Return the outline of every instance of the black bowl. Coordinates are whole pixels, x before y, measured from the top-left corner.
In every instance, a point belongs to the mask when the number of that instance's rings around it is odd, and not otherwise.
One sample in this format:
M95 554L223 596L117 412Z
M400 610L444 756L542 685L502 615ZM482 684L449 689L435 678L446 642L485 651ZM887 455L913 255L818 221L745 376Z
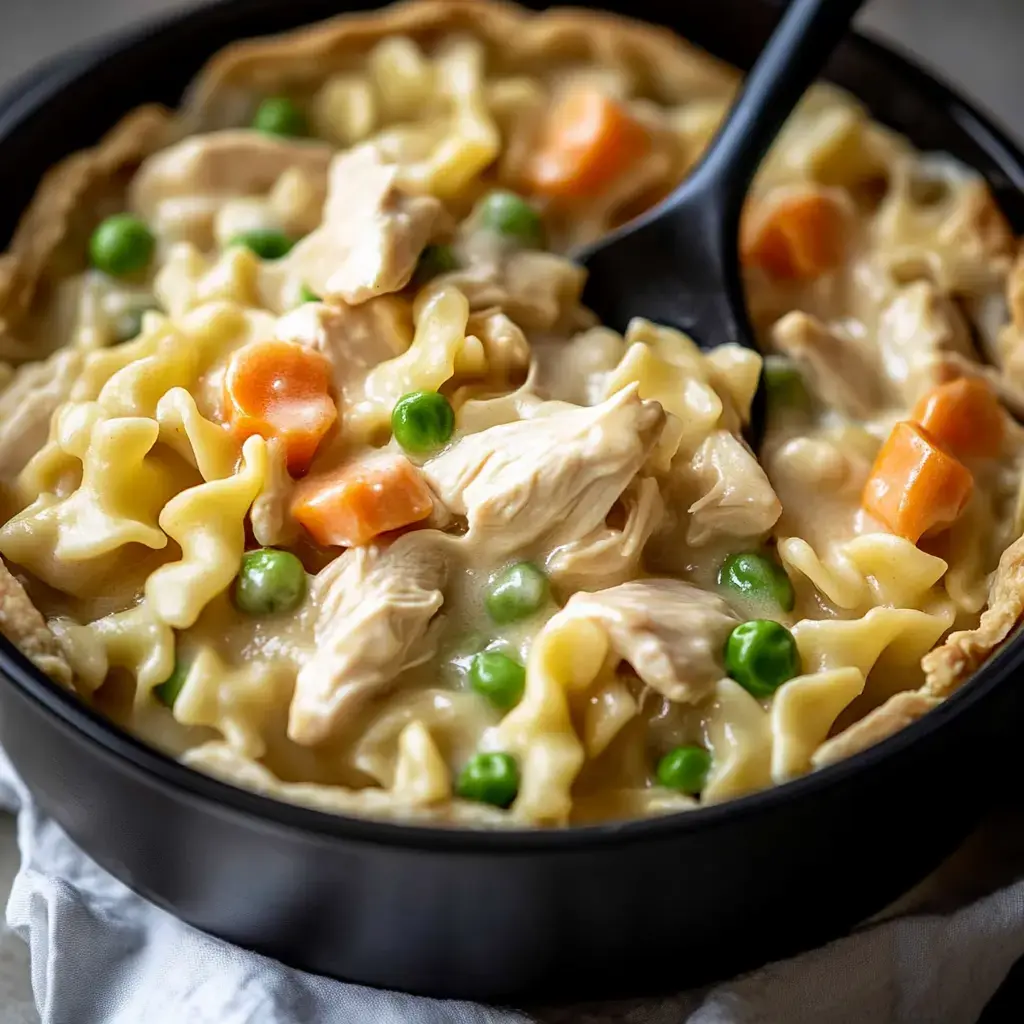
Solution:
M476 832L414 827L334 816L273 801L196 774L127 735L43 677L6 641L0 643L0 740L42 806L86 852L139 893L203 930L317 973L420 993L494 1000L635 993L708 981L804 949L840 934L902 893L955 847L985 808L1024 714L1024 689L1015 683L1024 659L1024 643L1010 642L967 686L919 723L851 760L771 791L679 816L565 831ZM59 158L93 141L133 106L153 99L173 103L207 56L236 38L284 30L338 11L338 0L233 0L176 16L34 79L0 111L0 237L9 234L42 173ZM927 150L946 150L983 172L1016 230L1024 229L1024 156L976 110L926 74L878 44L853 36L836 56L829 76L861 97L878 117ZM744 0L678 0L670 25L729 61L748 67L775 20L772 6ZM665 3L633 0L629 14L664 21Z

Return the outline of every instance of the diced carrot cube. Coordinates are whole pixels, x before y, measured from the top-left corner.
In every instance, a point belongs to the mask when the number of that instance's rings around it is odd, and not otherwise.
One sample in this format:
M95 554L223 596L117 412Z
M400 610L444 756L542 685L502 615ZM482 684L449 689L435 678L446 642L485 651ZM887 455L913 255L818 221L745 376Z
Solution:
M224 379L224 394L226 415L233 433L241 440L257 433L267 439L279 438L284 446L290 471L295 474L305 471L322 439L337 419L338 409L329 392L331 381L331 365L323 355L298 343L272 340L249 343L233 354Z
M578 88L567 92L548 114L540 144L527 172L528 183L537 193L560 198L585 198L600 194L619 177L647 155L651 147L649 132L621 103L592 88Z
M846 247L847 219L845 211L838 201L826 192L810 189L795 194L789 193L776 197L769 196L754 206L744 219L741 231L741 261L747 266L758 266L774 278L795 280L812 280L836 268L844 259Z
M430 515L433 505L430 489L418 469L402 456L385 454L345 465L334 471L307 478L297 486L292 505L293 516L320 545L350 547L364 545L380 534L401 528L423 520Z
M913 410L913 418L942 446L958 457L993 457L1001 450L1005 432L1004 412L991 386L986 381L970 378L958 378L936 387L921 398Z
M945 451L916 423L904 421L896 424L878 454L862 495L862 505L867 512L882 522L892 532L915 543L925 534L936 533L952 524L964 509L973 492L973 475L959 460Z

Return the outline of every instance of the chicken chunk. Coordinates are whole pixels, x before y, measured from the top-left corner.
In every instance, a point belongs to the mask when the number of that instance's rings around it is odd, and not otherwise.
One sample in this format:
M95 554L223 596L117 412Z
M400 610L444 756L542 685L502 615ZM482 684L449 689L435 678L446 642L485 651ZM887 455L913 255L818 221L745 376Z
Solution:
M385 163L376 149L368 145L337 155L331 165L323 223L294 247L286 257L264 267L265 289L282 291L299 281L320 296L357 305L381 294L398 291L410 281L422 250L439 229L445 215L441 202L430 196L410 196L397 188L398 166Z
M0 561L0 632L40 669L57 682L69 686L72 678L71 669L54 635L47 625L41 613L36 609L21 583L15 578L4 564Z
M314 628L315 651L299 671L289 713L288 736L297 743L311 745L321 742L353 716L364 703L389 691L402 672L429 659L435 654L437 630L431 626L443 602L442 589L448 576L444 537L432 531L423 531L403 536L387 548L375 546L349 549L320 572L312 585L311 598L318 610Z
M729 432L720 430L713 433L704 441L691 460L688 470L698 485L701 495L689 508L690 518L686 541L693 545L705 544L714 536L754 537L769 531L782 514L782 506L762 467L744 444Z
M625 521L621 527L604 523L586 536L555 549L546 561L546 569L550 577L560 585L575 589L605 588L623 583L637 575L646 542L661 522L664 511L664 504L657 481L650 476L633 482L623 494L621 501Z
M873 347L864 341L830 329L818 318L801 311L793 311L782 317L773 327L771 333L772 342L779 351L794 360L802 369L814 394L824 403L858 419L869 418L886 404L887 390Z
M323 197L332 153L332 148L321 142L278 138L255 131L236 129L193 136L153 155L143 163L131 184L129 202L132 210L159 229L163 224L176 237L185 237L206 243L212 239L214 218L225 201L233 197L266 195L286 173L300 176Z
M361 386L368 372L381 363L394 358L408 349L414 333L407 303L395 296L382 296L357 306L340 303L306 303L278 320L276 334L279 339L303 344L320 352L331 361L335 387L344 404L358 394L362 394Z
M671 701L682 703L696 703L710 695L717 681L723 677L722 654L728 634L740 621L723 600L690 584L672 579L652 579L628 583L595 593L579 592L570 599L561 614L566 617L587 619L603 627L615 653L630 664L644 683Z
M57 407L67 400L82 363L82 354L72 349L61 350L45 361L25 364L19 368L13 379L0 395L0 479L12 479L46 441L51 418Z
M545 331L572 332L594 326L594 316L579 304L586 273L580 267L561 255L533 250L516 250L509 253L493 254L465 268L442 275L431 284L430 289L452 284L464 293L473 311L498 308L526 331Z
M901 289L884 310L878 323L877 338L885 373L906 407L912 407L923 393L939 382L942 359L951 356L974 362L975 358L968 328L963 316L952 301L928 281L919 280ZM860 387L858 378L852 377L854 386Z
M542 545L549 549L586 537L603 525L610 510L641 467L661 432L665 417L658 403L641 401L633 384L594 408L573 408L501 425L462 438L456 445L424 466L425 478L450 511L469 520L465 543L477 546L495 560Z

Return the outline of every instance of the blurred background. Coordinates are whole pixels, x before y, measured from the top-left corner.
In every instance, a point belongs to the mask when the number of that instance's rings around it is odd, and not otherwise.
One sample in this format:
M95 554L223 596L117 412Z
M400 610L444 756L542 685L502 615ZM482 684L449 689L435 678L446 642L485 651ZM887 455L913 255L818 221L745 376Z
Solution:
M975 98L980 100L1007 126L1024 139L1024 63L1020 58L1024 32L1024 0L869 0L859 22L863 28L894 41L946 78L962 86ZM41 59L89 39L94 39L140 19L190 5L196 5L206 0L0 0L0 86ZM338 10L347 6L339 0Z
M1024 34L1024 1L1012 0L870 0L859 21L863 28L895 41L946 78L961 85L974 97L981 100L1002 122L1024 138L1024 105L1019 101L1024 89L1024 66L1019 57ZM206 0L0 0L0 86L42 59L87 40L94 39L130 23L177 8L199 4ZM339 0L339 11L346 6Z
M859 20L859 27L903 50L980 103L1020 141L1024 140L1024 60L1020 59L1024 42L1024 0L870 0ZM65 50L116 31L130 24L207 0L0 0L0 90L34 65ZM0 925L0 1024L35 1024L38 1020L31 999L28 952L19 938L4 934ZM984 1024L1006 1019L1024 1020L1024 967L1019 964L984 1016ZM0 812L0 901L5 902L17 864L14 821ZM1007 842L1012 831L998 814L970 842ZM344 0L338 0L338 10L345 9Z

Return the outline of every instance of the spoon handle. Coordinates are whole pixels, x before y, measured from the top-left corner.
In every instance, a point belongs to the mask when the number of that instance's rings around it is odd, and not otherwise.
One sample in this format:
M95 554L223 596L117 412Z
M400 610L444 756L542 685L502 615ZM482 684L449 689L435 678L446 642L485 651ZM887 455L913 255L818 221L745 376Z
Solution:
M717 192L729 219L738 218L740 208L759 165L800 98L818 76L827 60L848 30L850 22L865 0L792 0L767 45L746 79L741 94L708 151L708 157L693 174L708 183L709 188Z

